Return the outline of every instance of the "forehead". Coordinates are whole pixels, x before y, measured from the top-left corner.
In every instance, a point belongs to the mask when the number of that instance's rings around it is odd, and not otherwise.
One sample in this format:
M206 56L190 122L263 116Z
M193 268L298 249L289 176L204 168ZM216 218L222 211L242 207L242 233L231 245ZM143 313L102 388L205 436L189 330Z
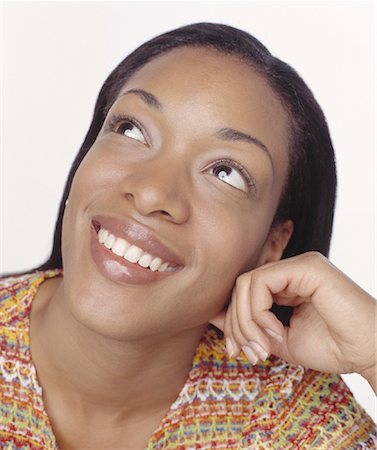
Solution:
M260 113L286 117L284 109L278 97L263 76L256 71L250 64L241 60L237 55L226 55L214 49L201 47L200 48L182 47L158 56L140 68L131 78L123 88L121 92L131 85L143 83L144 87L149 85L160 90L173 98L187 100L187 93L189 93L193 103L206 99L214 101L219 107L225 104L230 108L247 112L256 109ZM233 96L233 101L229 102L229 96ZM219 97L219 90L224 94Z
M289 118L278 96L263 77L249 64L234 55L227 55L210 48L202 48L182 47L171 51L155 58L139 69L122 88L120 95L130 89L143 89L153 94L161 101L163 114L181 128L182 132L189 130L193 133L199 133L206 128L222 125L251 133L264 143L279 160L283 158L287 164L289 125Z

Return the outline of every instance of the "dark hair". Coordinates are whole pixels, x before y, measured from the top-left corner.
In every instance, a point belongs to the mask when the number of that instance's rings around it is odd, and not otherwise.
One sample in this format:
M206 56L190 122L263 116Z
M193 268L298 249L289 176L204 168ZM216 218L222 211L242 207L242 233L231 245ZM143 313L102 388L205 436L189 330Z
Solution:
M236 56L251 66L264 77L280 99L290 118L290 165L288 179L274 219L275 224L286 219L292 219L294 226L294 232L282 257L288 257L311 250L327 255L331 236L335 201L336 177L334 154L325 117L309 88L295 71L288 65L272 55L258 40L246 32L226 25L210 23L198 23L179 28L156 37L143 44L122 61L108 77L101 89L95 107L93 119L88 132L70 170L61 202L55 229L53 247L49 259L37 269L40 270L62 268L61 242L62 221L65 205L76 170L96 139L109 109L116 99L122 87L138 70L155 57L179 47L203 47L212 48L224 54ZM280 313L280 317L284 322L285 313Z

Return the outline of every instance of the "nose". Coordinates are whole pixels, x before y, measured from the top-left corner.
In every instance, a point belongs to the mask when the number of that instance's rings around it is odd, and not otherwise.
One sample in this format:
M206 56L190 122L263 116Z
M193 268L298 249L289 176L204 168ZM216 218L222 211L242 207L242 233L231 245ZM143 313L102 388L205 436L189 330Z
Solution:
M133 205L136 211L143 216L149 216L160 217L175 223L180 224L184 223L188 220L190 212L189 195L190 184L187 167L184 162L177 157L172 157L171 154L164 157L159 156L133 164L127 168L122 187L124 195Z

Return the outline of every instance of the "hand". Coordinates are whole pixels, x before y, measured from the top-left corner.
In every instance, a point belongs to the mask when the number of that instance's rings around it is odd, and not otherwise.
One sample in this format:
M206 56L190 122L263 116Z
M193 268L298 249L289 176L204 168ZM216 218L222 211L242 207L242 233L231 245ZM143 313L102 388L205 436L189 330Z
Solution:
M376 350L377 339L376 326L377 302L319 253L310 252L292 258L267 264L238 277L233 290L231 302L227 310L222 312L210 322L222 330L226 339L228 353L235 358L242 349L247 357L254 363L259 359L266 359L271 352L289 362L319 371L334 373L344 373L357 372L366 378L376 392L377 359ZM288 328L284 326L270 310L274 302L280 305L293 306L294 310Z

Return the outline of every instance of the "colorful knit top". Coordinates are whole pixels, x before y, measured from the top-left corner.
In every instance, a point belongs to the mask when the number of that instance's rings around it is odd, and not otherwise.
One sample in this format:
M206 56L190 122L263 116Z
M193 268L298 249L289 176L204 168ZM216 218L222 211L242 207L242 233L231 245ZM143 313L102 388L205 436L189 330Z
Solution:
M208 328L199 344L186 382L174 403L148 442L147 449L313 449L377 449L377 426L356 401L340 376L321 373L287 363L273 355L269 359L254 366L245 358L229 360L226 356L223 338L213 328ZM42 389L38 381L36 370L31 359L29 327L29 318L31 303L39 286L45 279L61 275L61 271L47 271L1 280L0 285L0 449L59 449L43 402Z

